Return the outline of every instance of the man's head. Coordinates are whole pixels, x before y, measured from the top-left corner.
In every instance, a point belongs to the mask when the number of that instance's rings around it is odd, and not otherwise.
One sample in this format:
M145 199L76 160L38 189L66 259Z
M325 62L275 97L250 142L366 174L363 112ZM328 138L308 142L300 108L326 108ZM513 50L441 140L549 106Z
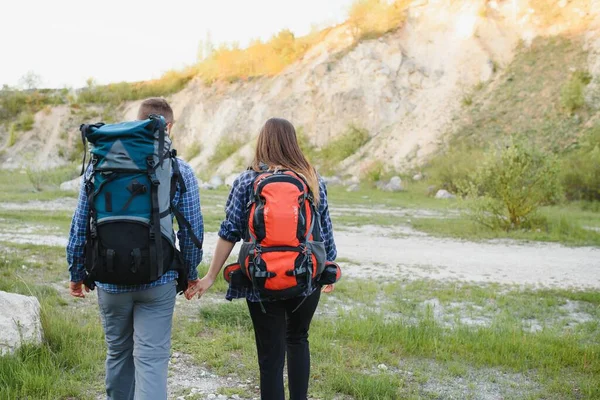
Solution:
M166 100L162 98L148 98L142 102L139 108L138 113L137 120L143 120L148 119L150 115L154 114L163 116L167 125L167 129L169 132L174 120L173 111L172 109Z

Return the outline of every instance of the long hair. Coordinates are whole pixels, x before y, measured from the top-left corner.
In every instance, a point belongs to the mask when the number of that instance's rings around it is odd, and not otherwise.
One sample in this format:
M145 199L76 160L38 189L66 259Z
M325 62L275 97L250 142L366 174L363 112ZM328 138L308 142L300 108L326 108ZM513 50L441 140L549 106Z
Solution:
M303 176L306 180L317 205L320 201L320 195L318 177L316 171L306 158L299 146L295 129L293 125L287 120L279 118L271 118L265 123L260 132L257 143L254 159L250 168L258 172L262 171L261 164L265 164L270 169L289 169Z

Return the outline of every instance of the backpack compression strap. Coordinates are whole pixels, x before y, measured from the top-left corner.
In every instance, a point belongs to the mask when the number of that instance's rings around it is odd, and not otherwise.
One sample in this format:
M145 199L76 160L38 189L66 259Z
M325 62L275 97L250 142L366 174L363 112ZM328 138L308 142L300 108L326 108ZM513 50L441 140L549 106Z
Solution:
M181 175L178 162L176 158L176 153L173 149L172 153L173 175L171 182L171 211L175 217L180 227L184 227L187 230L194 245L200 249L202 248L202 243L195 234L190 223L181 212L173 203L177 182L180 186L180 196L187 192L187 188Z

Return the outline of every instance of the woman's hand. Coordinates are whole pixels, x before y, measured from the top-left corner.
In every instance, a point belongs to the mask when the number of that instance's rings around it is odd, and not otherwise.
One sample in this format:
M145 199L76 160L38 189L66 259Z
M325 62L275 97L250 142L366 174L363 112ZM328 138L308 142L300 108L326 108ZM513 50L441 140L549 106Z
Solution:
M207 275L201 279L197 280L193 285L189 286L187 290L185 291L185 295L186 299L191 300L196 294L198 298L201 298L204 293L214 284L214 279Z
M322 292L325 293L330 293L334 291L334 284L327 284L322 287Z

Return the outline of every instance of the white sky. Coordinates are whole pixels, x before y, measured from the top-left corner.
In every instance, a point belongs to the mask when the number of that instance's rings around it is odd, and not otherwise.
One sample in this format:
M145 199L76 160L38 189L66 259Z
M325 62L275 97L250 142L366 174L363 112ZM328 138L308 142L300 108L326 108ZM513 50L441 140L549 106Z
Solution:
M168 69L178 69L195 62L199 43L209 30L215 44L235 41L244 46L254 38L267 39L281 29L289 28L298 36L309 33L312 25L331 25L344 20L352 0L161 0L6 0L0 6L0 88L3 84L16 85L25 73L32 71L41 76L43 87L81 87L90 76L100 83L144 80L158 77Z

